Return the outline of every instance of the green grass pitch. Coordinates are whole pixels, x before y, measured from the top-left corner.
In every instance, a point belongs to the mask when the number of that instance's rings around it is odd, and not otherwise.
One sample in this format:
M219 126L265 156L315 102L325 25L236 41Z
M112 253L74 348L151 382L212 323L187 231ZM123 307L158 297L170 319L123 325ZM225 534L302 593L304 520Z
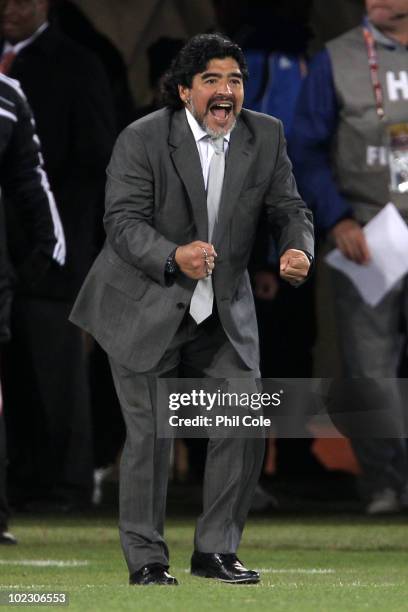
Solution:
M168 520L166 534L171 553L171 571L179 580L179 587L128 587L127 573L120 549L115 517L98 516L54 518L19 517L13 521L13 531L20 541L17 547L0 546L0 591L65 592L69 594L70 605L60 610L130 611L157 612L276 611L346 612L364 611L408 611L408 516L371 519L358 516L270 516L249 520L239 554L245 565L262 570L262 582L258 585L228 585L190 576L188 570L192 543L194 520L189 518ZM1 605L0 610L18 607ZM50 607L29 606L44 610Z

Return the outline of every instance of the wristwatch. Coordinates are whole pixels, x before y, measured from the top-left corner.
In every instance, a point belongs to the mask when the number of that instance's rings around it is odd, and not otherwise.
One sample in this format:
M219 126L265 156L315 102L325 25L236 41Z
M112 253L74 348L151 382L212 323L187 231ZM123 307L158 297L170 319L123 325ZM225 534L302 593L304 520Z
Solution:
M165 272L168 274L172 275L176 274L179 270L179 267L175 259L175 255L177 248L176 247L170 254L167 258L165 266Z
M313 264L314 260L314 258L311 254L306 251L303 251L306 256L308 259L310 264Z
M310 264L309 270L308 271L307 278L309 278L314 271L315 263L315 259L309 252L305 251L303 251L308 259Z
M179 267L175 259L175 254L177 249L176 247L169 255L166 260L165 269L165 276L166 282L169 286L173 283L175 275L179 272Z

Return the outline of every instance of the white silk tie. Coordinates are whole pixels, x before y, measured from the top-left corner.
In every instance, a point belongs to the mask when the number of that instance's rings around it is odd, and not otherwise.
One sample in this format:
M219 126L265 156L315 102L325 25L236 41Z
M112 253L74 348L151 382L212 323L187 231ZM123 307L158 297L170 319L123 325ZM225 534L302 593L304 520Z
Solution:
M208 242L211 243L215 226L217 221L224 177L225 166L224 143L224 137L209 140L215 151L210 162L208 179L207 194L208 234ZM212 314L214 295L212 281L212 277L209 276L198 281L190 303L190 314L198 325Z

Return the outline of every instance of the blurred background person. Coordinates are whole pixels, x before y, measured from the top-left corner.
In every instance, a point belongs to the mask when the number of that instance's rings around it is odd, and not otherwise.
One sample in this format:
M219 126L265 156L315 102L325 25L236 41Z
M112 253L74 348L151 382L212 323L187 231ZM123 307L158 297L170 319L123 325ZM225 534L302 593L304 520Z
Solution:
M9 321L11 302L11 281L10 272L7 255L4 211L2 203L0 198L0 350L4 343L10 340L10 321ZM17 540L13 534L8 531L8 525L10 513L7 497L7 457L6 436L3 409L3 404L0 377L0 544L16 544ZM1 107L0 110L0 125L1 135L4 132L5 122L1 114Z
M313 54L321 50L326 42L333 39L358 24L364 16L364 0L330 0L330 3L325 0L311 0L310 24L313 34L308 47L309 52Z
M44 155L45 165L61 216L67 241L66 265L61 270L51 266L34 286L18 287L12 309L12 340L4 356L4 397L9 435L11 492L15 504L29 505L33 509L52 508L62 510L86 506L90 501L93 484L93 459L89 393L84 338L67 320L72 301L95 255L97 225L101 223L105 172L115 134L115 115L108 80L100 63L92 53L66 37L48 22L49 0L2 0L0 7L0 21L2 40L1 70L20 80L33 110ZM26 238L6 199L10 254L13 264L19 265L26 249Z
M366 0L367 15L362 24L328 43L323 51L314 58L300 94L290 140L292 156L301 193L316 214L317 223L346 257L361 266L370 262L370 253L362 228L388 201L393 201L404 219L408 221L408 193L392 180L395 173L395 156L402 152L393 149L390 133L392 129L405 133L408 127L408 0ZM403 279L376 307L368 306L349 280L342 274L333 270L332 274L339 342L345 377L363 379L358 392L359 402L354 402L354 410L364 406L369 410L384 409L389 404L400 412L398 388L394 380L397 375L402 345L402 320L406 331L407 278ZM352 439L353 448L362 469L361 493L368 514L399 511L401 507L401 495L407 480L407 462L405 441L399 437L383 439L377 430L377 438L366 436ZM376 404L369 392L373 384L377 387ZM369 418L373 418L374 412L368 412Z
M51 0L49 17L51 23L67 36L93 52L101 62L109 82L110 90L114 105L117 131L121 130L135 119L135 107L128 81L127 68L120 52L107 36L97 30L91 21L77 5L70 0Z
M149 104L137 108L136 114L136 118L142 117L163 107L162 93L161 88L164 76L166 72L170 67L171 63L174 58L184 45L185 41L181 39L162 36L155 41L148 47L147 52L149 67L148 73L151 92L151 99Z
M0 346L9 339L10 335L9 325L10 293L10 281L5 249L5 233L4 216L1 201L0 203L0 303ZM16 538L8 531L9 511L6 490L6 469L7 461L6 438L5 428L3 414L3 405L0 379L0 544L13 544L17 543Z
M58 212L43 169L38 139L34 131L34 121L25 97L18 83L0 74L0 183L3 194L7 198L15 213L27 238L25 256L18 267L13 270L8 258L6 224L3 205L0 198L0 347L11 339L10 314L13 288L28 285L35 286L50 267L60 268L65 262L65 240ZM6 461L7 457L1 386L0 380L0 544L16 544L17 540L8 530L9 510L6 493Z
M53 0L50 4L51 9L49 13L50 22L67 36L93 52L102 64L108 79L115 113L116 134L138 117L128 81L127 68L121 53L106 35L97 30L92 22L79 6L69 0ZM124 441L124 426L113 383L111 372L105 352L94 342L89 337L87 342L92 423L95 473L94 477L96 481L109 475L112 471L109 466L115 464L119 451ZM96 231L97 250L102 247L105 237L102 223L98 220ZM168 61L165 53L161 62Z

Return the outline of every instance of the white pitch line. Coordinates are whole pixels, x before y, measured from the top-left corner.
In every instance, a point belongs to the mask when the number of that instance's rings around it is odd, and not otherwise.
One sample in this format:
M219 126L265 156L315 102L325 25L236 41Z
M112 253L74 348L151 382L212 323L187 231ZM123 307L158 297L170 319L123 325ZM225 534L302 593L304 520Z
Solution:
M0 565L28 566L37 567L78 567L85 566L89 565L89 561L67 560L69 561L55 560L31 560L27 559L13 560L8 560L0 559Z
M314 568L307 569L303 568L280 569L266 568L256 568L256 572L257 571L261 573L282 574L332 574L336 573L334 569ZM187 568L182 570L183 572L188 573L191 571Z

